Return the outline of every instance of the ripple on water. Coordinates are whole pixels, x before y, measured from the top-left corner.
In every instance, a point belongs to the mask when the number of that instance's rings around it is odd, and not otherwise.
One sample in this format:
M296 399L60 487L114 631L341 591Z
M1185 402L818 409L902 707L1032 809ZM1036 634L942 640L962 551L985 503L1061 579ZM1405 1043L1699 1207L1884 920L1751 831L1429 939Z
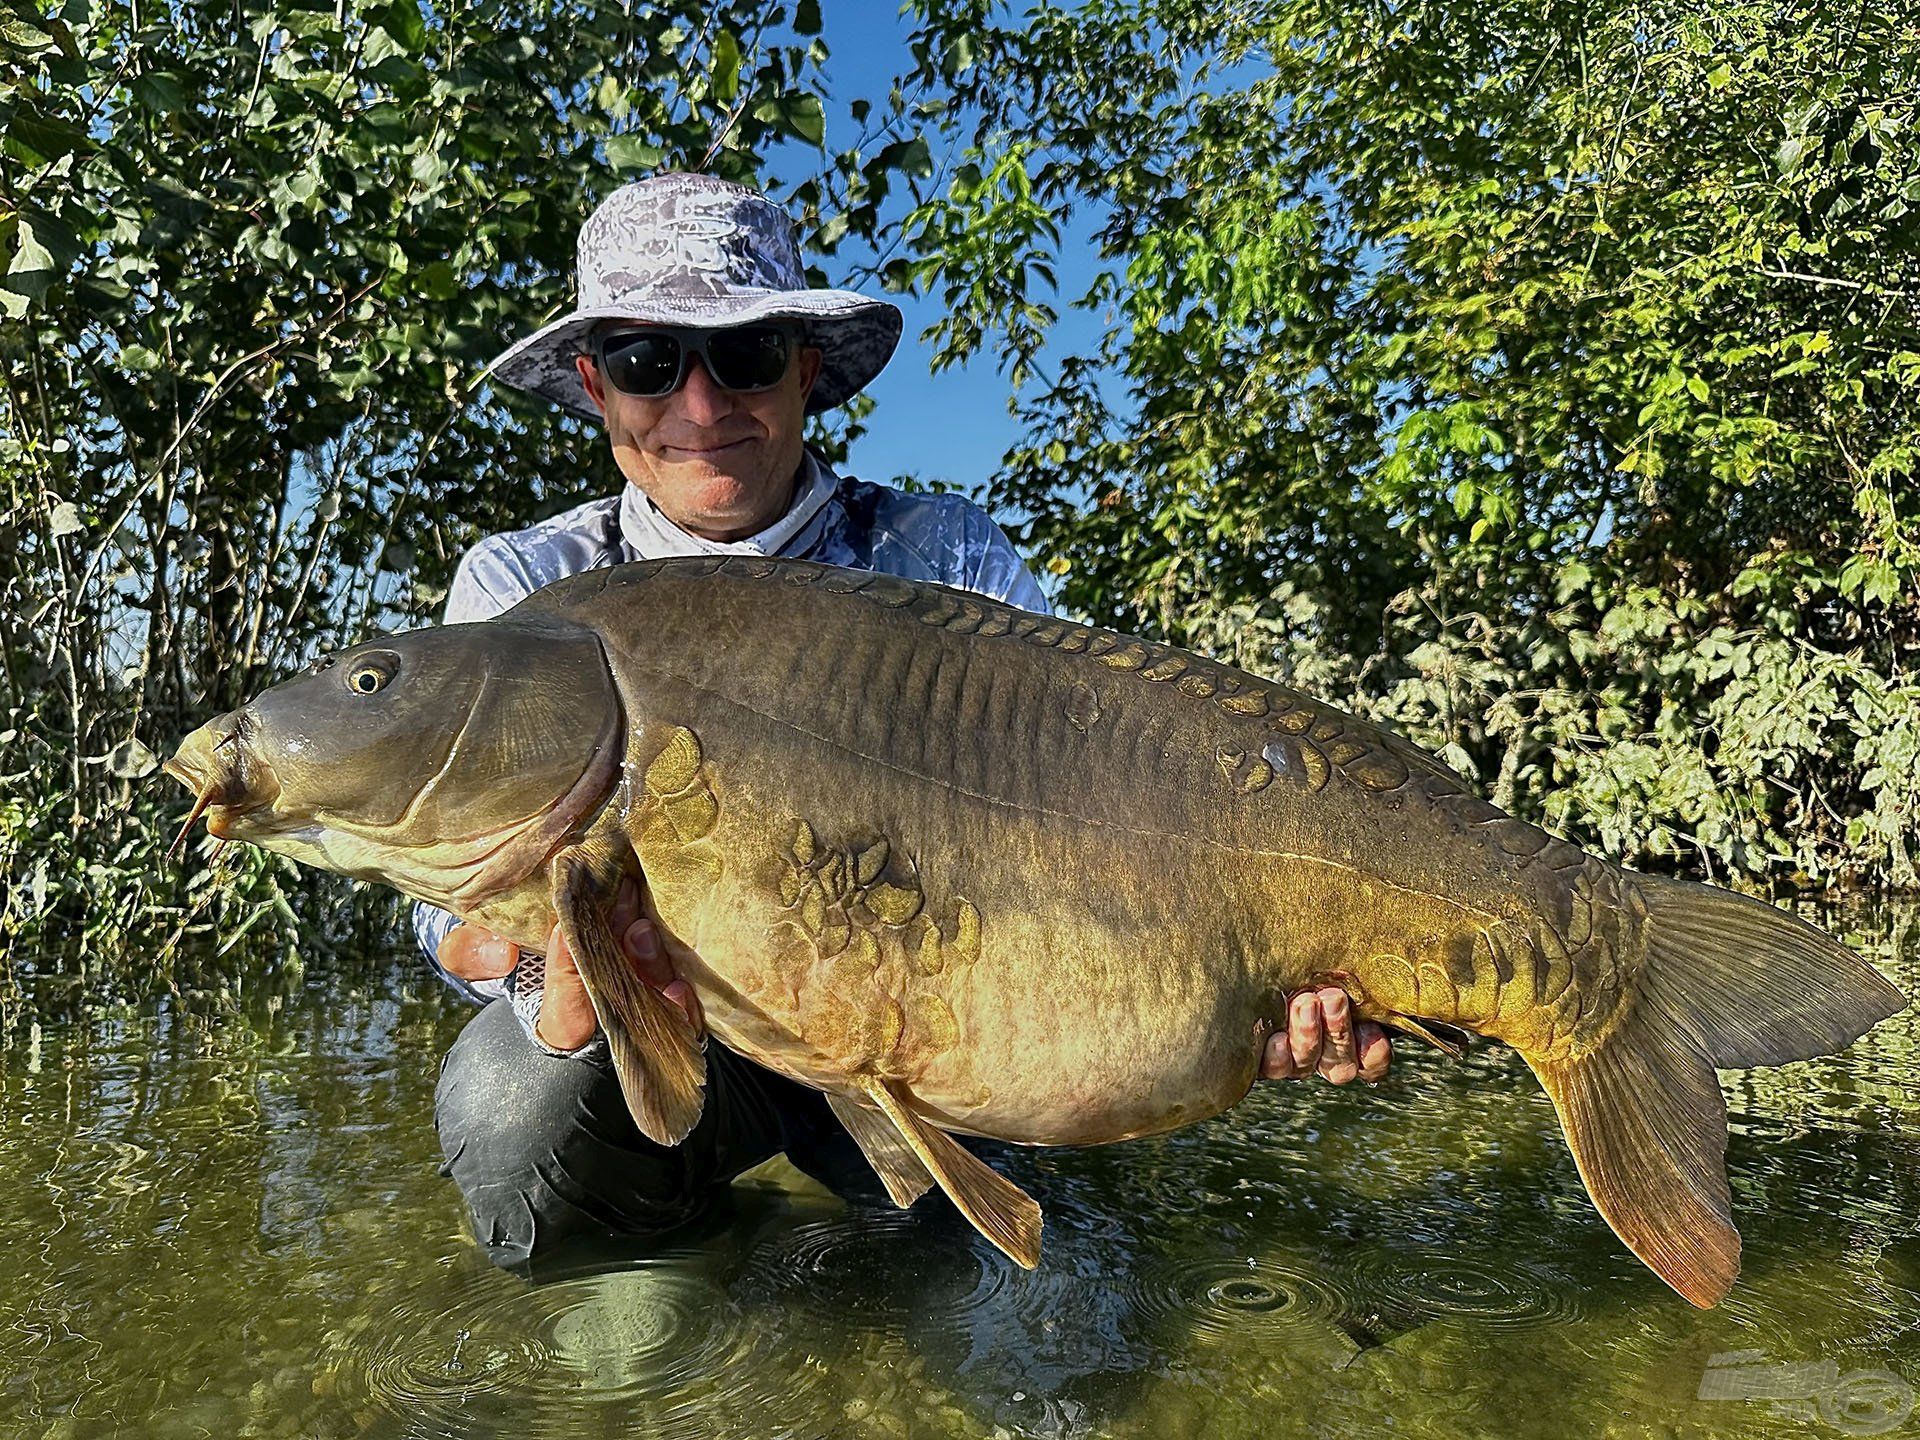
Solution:
M712 1434L760 1414L798 1414L813 1371L798 1363L789 1346L749 1325L725 1292L684 1256L663 1256L627 1268L530 1287L489 1272L465 1277L456 1287L404 1301L381 1323L359 1365L372 1408L405 1418L409 1434L471 1435L477 1424L529 1423L590 1405L619 1403L630 1418L631 1434L671 1439Z
M770 1237L754 1249L735 1293L776 1303L789 1313L836 1328L896 1330L911 1322L944 1326L964 1320L989 1305L1007 1284L1011 1266L959 1224L926 1219L915 1212L855 1207Z
M1373 1311L1411 1324L1453 1318L1491 1327L1520 1329L1558 1325L1579 1319L1585 1310L1579 1289L1570 1282L1523 1262L1510 1261L1498 1264L1441 1252L1378 1250L1356 1256L1350 1270L1362 1304Z
M1196 1335L1229 1337L1245 1335L1249 1329L1268 1329L1335 1320L1351 1307L1330 1275L1303 1261L1217 1259L1184 1262L1167 1257L1145 1268L1139 1278L1138 1303L1143 1314L1153 1319L1165 1319L1190 1326Z

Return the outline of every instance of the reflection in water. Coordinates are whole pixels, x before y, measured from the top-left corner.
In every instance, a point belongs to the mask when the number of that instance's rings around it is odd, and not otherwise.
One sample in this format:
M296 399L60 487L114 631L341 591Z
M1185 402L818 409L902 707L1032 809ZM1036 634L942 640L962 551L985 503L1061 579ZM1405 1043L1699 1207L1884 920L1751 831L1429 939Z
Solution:
M1266 1086L1229 1117L1161 1139L1086 1151L1013 1152L1004 1163L1048 1208L1046 1260L1032 1275L1007 1264L933 1196L911 1212L846 1207L778 1165L667 1243L577 1253L533 1282L491 1270L466 1238L454 1187L436 1175L430 1092L438 1059L467 1015L399 960L253 1007L57 1027L5 1056L0 1103L0 1306L9 1360L0 1370L0 1431L33 1435L484 1436L1076 1436L1436 1434L1798 1435L1888 1433L1907 1422L1920 1361L1920 1021L1905 1013L1845 1057L1728 1077L1731 1176L1747 1250L1744 1277L1720 1311L1695 1313L1624 1253L1587 1203L1544 1096L1516 1058L1488 1045L1460 1065L1403 1044L1392 1081L1378 1089ZM1855 939L1910 991L1920 991L1920 909L1857 916Z

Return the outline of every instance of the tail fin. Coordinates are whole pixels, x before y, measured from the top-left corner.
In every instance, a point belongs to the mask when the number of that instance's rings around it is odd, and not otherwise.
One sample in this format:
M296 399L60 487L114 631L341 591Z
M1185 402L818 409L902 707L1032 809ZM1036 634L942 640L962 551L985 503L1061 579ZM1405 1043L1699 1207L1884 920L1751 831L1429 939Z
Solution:
M1572 1061L1528 1059L1554 1103L1584 1182L1599 1212L1634 1253L1689 1301L1706 1308L1724 1296L1738 1274L1740 1241L1731 1219L1724 1159L1727 1138L1725 1107L1714 1069L1777 1064L1836 1051L1906 1005L1905 997L1861 958L1819 930L1760 901L1700 885L1636 875L1629 877L1646 902L1643 963L1621 1021L1596 1049Z
M1719 1068L1749 1068L1834 1053L1907 1004L1906 997L1856 953L1813 926L1762 901L1702 885L1634 875L1649 909L1644 926L1648 949L1642 985L1686 1029L1705 1054Z

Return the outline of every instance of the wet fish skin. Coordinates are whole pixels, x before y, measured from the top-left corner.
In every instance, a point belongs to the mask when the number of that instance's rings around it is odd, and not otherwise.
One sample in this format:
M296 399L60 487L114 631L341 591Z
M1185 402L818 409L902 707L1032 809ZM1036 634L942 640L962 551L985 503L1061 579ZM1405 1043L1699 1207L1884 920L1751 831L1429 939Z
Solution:
M621 874L640 869L667 948L722 1042L826 1093L902 1204L937 1182L992 1239L1025 1264L1038 1259L1039 1210L945 1136L956 1131L1036 1144L1096 1143L1162 1131L1219 1113L1245 1095L1290 993L1317 981L1346 987L1358 1014L1416 1030L1436 1019L1516 1046L1550 1091L1597 1205L1635 1251L1695 1303L1713 1303L1739 1263L1724 1177L1725 1122L1713 1065L1767 1063L1839 1047L1904 1001L1861 960L1799 921L1729 893L1631 874L1493 808L1418 747L1285 687L1185 652L894 577L786 561L657 561L578 575L530 598L498 621L382 641L391 653L453 646L493 675L508 664L575 701L569 726L546 714L504 724L546 779L495 815L551 812L562 779L580 812L550 863L464 898L463 912L537 949L555 915L568 931L643 1129L675 1141L699 1115L699 1052L673 1009L631 978L602 919ZM472 855L429 835L387 848L362 834L364 862L417 895L420 874L472 871ZM438 786L443 813L458 814L459 768L427 755L381 787ZM276 777L278 810L300 808L262 722L251 771ZM298 729L301 698L270 695L282 731ZM428 714L446 702L425 688L397 702ZM586 637L612 682L595 699ZM552 674L543 647L574 657L568 677ZM213 813L242 834L245 805Z

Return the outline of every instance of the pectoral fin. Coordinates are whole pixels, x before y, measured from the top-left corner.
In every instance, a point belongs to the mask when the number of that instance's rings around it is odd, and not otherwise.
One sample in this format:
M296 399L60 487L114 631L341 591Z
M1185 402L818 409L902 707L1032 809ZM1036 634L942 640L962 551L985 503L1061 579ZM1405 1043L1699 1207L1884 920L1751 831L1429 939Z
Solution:
M866 1086L866 1093L890 1122L926 1172L930 1173L967 1219L989 1240L1023 1268L1034 1269L1039 1261L1043 1215L1037 1203L1017 1186L1007 1180L943 1132L907 1110L884 1084L875 1080Z
M685 1015L640 978L623 954L609 921L618 875L610 882L600 873L607 868L598 858L576 847L560 853L552 866L553 903L558 922L609 1046L615 1070L629 1108L641 1132L659 1144L676 1145L692 1130L702 1112L705 1066L699 1041Z
M908 1208L935 1183L933 1175L889 1119L879 1110L848 1098L828 1094L829 1107L858 1144L862 1152L884 1183L891 1198L900 1209Z

